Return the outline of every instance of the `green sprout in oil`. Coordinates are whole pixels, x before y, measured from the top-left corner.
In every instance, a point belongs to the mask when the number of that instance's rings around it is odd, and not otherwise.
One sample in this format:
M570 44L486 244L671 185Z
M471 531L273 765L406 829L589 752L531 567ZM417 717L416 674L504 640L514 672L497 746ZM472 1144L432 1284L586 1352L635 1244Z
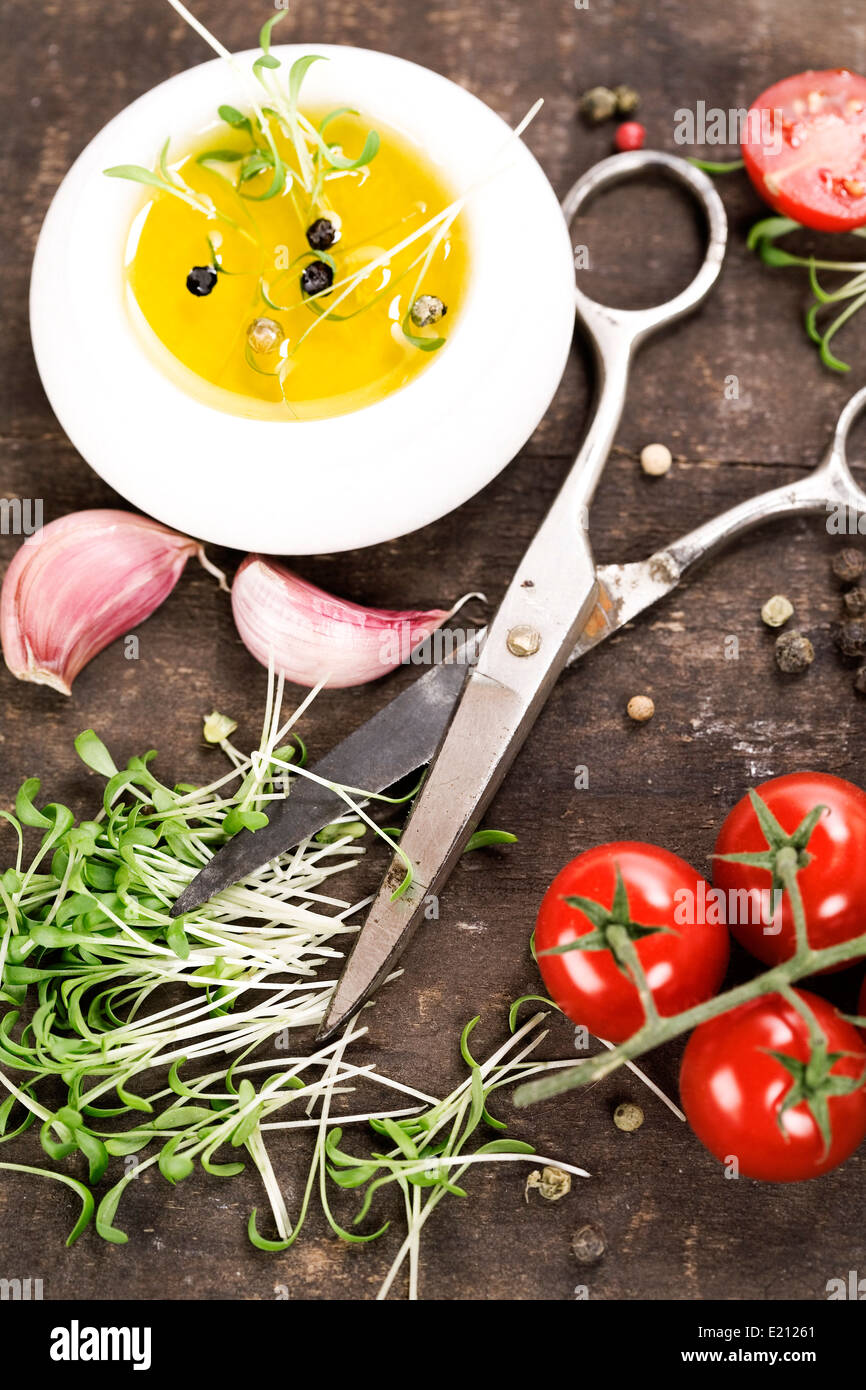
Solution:
M248 82L249 114L228 103L218 107L219 119L233 132L246 140L246 146L216 144L197 155L196 162L225 181L242 204L288 197L303 228L317 217L334 217L326 193L330 179L350 177L365 179L380 148L380 136L376 130L367 131L361 152L353 159L327 137L328 127L341 116L359 114L353 108L341 107L328 112L316 125L300 110L302 81L313 64L327 60L323 55L307 54L294 61L283 81L282 62L271 50L272 32L288 12L281 10L265 22L259 34L260 54L252 65L255 82ZM464 204L459 200L359 269L340 278L338 260L323 251L305 251L272 280L259 276L258 298L268 308L285 314L304 307L316 320L291 343L285 341L275 363L258 363L247 345L245 351L247 365L262 375L275 377L288 404L285 383L296 353L319 322L341 323L356 318L393 293L395 286L417 272L400 328L405 343L428 354L444 346L445 337L417 331L410 316L428 268ZM155 170L127 163L104 170L107 176L135 181L181 201L211 221L222 220L263 249L259 237L217 207L210 197L192 189L168 162L169 140L164 143ZM333 271L333 284L318 294L297 294L285 304L278 283L292 271L313 260L323 261ZM400 274L353 309L338 309L367 279L416 242L423 247ZM168 2L232 67L238 67L230 54L178 0ZM274 136L274 127L289 141L293 159L283 157ZM215 251L211 262L218 273L227 273ZM338 255L344 257L355 248L341 245ZM415 210L404 221L418 216Z

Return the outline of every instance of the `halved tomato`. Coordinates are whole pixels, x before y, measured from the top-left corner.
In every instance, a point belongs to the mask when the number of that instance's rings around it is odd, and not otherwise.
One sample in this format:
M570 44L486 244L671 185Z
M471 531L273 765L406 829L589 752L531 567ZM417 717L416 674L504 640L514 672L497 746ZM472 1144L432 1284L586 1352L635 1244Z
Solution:
M824 71L807 71L777 82L758 97L748 112L742 143L742 153L748 173L757 191L778 213L819 231L846 231L866 223L866 78L842 68Z

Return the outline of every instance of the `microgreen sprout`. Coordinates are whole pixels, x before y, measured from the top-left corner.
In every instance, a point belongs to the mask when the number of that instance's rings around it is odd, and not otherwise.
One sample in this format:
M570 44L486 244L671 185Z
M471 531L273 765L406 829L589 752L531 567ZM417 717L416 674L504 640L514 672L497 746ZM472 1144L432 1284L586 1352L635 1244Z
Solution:
M117 1217L128 1183L150 1167L175 1186L199 1168L216 1179L231 1179L251 1161L262 1181L274 1234L255 1209L248 1220L249 1240L262 1251L285 1250L299 1238L314 1196L339 1238L364 1245L385 1232L389 1220L359 1231L382 1193L395 1186L403 1198L407 1232L379 1294L384 1298L407 1261L409 1296L418 1297L420 1232L443 1196L465 1194L460 1180L480 1162L546 1162L524 1142L502 1138L503 1123L488 1110L489 1097L504 1085L564 1064L526 1060L545 1036L539 1011L511 1037L481 1064L468 1049L474 1019L460 1042L470 1076L444 1101L345 1056L367 1030L354 1020L338 1040L308 1053L290 1044L294 1030L316 1026L324 1016L359 904L333 893L333 879L358 862L360 839L371 824L365 792L334 786L348 807L331 825L196 910L174 921L168 911L186 883L236 829L261 824L298 776L313 777L294 726L317 693L314 689L286 721L280 716L284 684L270 669L260 746L245 757L232 741L237 722L215 710L203 720L204 737L226 755L230 769L202 788L158 780L152 750L120 767L92 729L75 739L78 756L104 783L101 810L83 822L61 803L41 804L39 779L29 778L18 791L14 812L1 817L15 833L15 863L0 876L0 1067L0 1142L8 1143L35 1126L48 1166L0 1162L1 1169L50 1178L77 1193L82 1208L68 1241L76 1241L93 1219L98 1236L120 1246L129 1240ZM288 1131L314 1128L315 1146L297 1213L291 1215L270 1152ZM391 1092L402 1104L347 1107L342 1098L360 1087ZM331 1206L333 1193L356 1191L361 1201L349 1226L342 1225ZM370 1154L351 1152L344 1134L367 1125L375 1136ZM473 847L513 841L505 832L489 831L476 835ZM126 1159L125 1172L102 1186L119 1158ZM26 868L28 832L40 840ZM384 803L406 802L418 788L401 797L380 796ZM559 1169L584 1177L584 1169L558 1162ZM84 1167L80 1177L64 1171L68 1162Z
M687 162L702 171L712 175L720 175L745 169L745 162L742 158L729 161L712 161L702 160L696 157L689 157Z
M156 170L150 170L142 166L130 164L114 166L103 171L106 176L136 182L158 190L178 199L194 210L201 213L210 221L220 219L238 231L242 231L237 222L216 207L212 199L205 194L193 190L183 179L179 173L168 164L168 151L171 140L166 140L161 149Z
M748 247L757 252L765 264L777 268L803 268L807 270L813 301L804 315L807 334L818 347L822 362L833 371L848 372L851 366L835 356L829 345L836 334L866 303L866 262L795 255L776 245L779 239L804 229L797 222L785 217L774 216L762 220L752 227L748 240ZM824 289L818 278L818 271L849 276L833 290ZM855 228L850 235L866 238L866 228Z

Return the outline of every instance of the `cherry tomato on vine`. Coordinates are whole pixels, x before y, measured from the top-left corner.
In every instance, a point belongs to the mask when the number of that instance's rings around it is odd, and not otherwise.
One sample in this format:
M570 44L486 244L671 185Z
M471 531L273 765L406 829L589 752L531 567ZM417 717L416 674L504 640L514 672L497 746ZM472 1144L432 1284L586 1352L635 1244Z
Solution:
M866 933L866 793L851 783L829 774L803 772L772 779L758 786L756 793L789 838L818 805L826 808L799 853L803 865L796 874L804 909L809 943L818 950ZM789 894L781 895L781 910L774 917L772 896L774 881L771 868L714 860L713 884L727 894L729 926L736 939L758 959L772 966L793 955L795 946L795 927ZM748 796L737 803L723 824L715 847L715 856L768 851L768 841ZM748 907L732 899L731 894L743 890L753 896ZM759 906L763 889L764 910Z
M548 993L568 1017L597 1036L619 1043L642 1026L646 1013L628 966L633 951L642 965L658 1012L667 1017L712 997L720 985L727 966L730 945L724 924L707 924L702 906L710 889L703 877L682 859L660 847L636 842L614 842L594 848L573 860L554 878L541 904L536 925L535 946L539 965ZM580 940L583 947L561 950Z
M846 231L866 223L866 78L843 69L807 71L782 80L761 93L748 112L741 152L750 178L759 194L780 214L819 231Z
M725 1164L736 1158L739 1175L771 1181L798 1181L828 1172L849 1157L866 1137L866 1047L853 1026L844 1021L828 1002L803 990L795 993L810 1010L826 1041L826 1057L812 1054L808 1024L791 1004L779 994L765 995L698 1026L687 1044L681 1067L680 1090L684 1111L695 1134L712 1154Z

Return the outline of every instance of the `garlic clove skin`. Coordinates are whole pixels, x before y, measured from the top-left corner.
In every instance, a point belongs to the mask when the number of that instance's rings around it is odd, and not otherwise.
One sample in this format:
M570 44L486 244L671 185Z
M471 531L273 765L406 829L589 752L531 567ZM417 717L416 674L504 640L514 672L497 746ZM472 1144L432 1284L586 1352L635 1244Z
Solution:
M5 575L0 593L0 641L8 668L18 679L46 685L68 696L75 677L92 657L153 613L173 590L190 556L202 550L197 542L147 518L120 510L96 509L72 513L46 525L18 549Z
M265 667L272 659L276 671L290 681L309 688L322 683L328 688L343 688L367 683L387 674L406 660L412 650L451 615L446 609L393 611L363 607L325 592L272 560L252 554L242 564L232 584L232 606L237 629L246 648Z

